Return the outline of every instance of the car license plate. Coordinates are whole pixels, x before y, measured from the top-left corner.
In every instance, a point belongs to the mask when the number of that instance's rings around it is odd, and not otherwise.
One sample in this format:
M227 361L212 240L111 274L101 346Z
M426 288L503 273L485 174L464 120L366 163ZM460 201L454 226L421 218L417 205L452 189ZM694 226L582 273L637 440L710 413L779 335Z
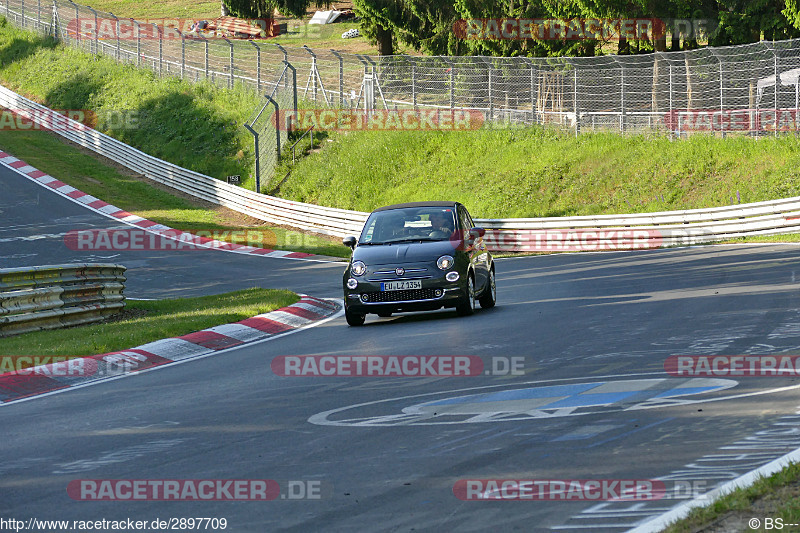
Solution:
M422 282L418 280L415 281L411 280L406 281L401 281L387 282L381 283L381 291L394 291L398 290L421 289L422 287Z

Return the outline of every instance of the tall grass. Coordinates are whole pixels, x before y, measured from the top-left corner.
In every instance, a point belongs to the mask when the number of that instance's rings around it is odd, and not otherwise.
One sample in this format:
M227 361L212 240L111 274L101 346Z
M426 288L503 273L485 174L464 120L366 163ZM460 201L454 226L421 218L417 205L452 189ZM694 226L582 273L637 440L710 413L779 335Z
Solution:
M191 83L174 78L158 78L153 72L130 65L120 65L112 59L60 46L53 40L20 30L0 18L0 80L8 87L51 108L61 110L91 110L96 118L96 128L152 155L190 169L223 179L228 175L241 174L248 185L253 165L252 138L242 125L259 101L259 96L247 88L222 89L207 83Z
M763 138L695 136L677 142L661 136L624 136L608 133L564 135L540 128L515 128L454 132L362 132L334 136L334 143L326 143L323 151L299 161L280 190L282 196L295 200L364 211L390 203L439 199L460 200L480 217L519 217L558 216L688 209L751 202L800 195L800 142L793 136Z

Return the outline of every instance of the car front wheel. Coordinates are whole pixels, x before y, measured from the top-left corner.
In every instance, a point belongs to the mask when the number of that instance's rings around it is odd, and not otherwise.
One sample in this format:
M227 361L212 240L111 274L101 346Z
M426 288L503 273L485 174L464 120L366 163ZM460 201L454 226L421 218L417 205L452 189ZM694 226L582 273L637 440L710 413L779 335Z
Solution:
M348 325L353 326L362 326L365 321L365 314L361 314L352 312L346 309L345 311L345 315Z
M475 286L474 277L470 275L468 281L467 293L463 301L457 305L456 310L459 316L464 316L473 315L475 308Z

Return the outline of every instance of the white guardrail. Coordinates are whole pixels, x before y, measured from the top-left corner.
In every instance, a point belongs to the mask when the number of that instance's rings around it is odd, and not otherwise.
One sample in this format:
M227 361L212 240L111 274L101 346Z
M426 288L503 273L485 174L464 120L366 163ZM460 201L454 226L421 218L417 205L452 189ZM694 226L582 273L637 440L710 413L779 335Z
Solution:
M115 264L68 264L0 269L0 337L45 329L50 329L98 321L121 310L125 305L123 293L126 267Z
M539 218L501 219L475 219L476 224L486 229L486 241L491 251L561 251L638 249L685 245L717 241L746 236L782 234L800 232L800 196L785 199L715 208L639 214ZM175 165L144 153L81 123L59 115L59 127L52 130L65 138L131 169L155 181L214 204L223 206L267 222L339 237L359 234L368 213L332 208L291 201L254 192ZM53 123L51 110L0 85L0 106L20 112L30 112L30 120L45 126Z

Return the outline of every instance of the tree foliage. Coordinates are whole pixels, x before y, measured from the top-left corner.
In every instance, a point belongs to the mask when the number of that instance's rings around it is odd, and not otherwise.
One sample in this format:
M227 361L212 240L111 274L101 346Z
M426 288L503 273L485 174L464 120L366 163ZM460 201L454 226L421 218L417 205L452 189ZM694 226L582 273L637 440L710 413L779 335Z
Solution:
M618 43L616 52L624 54L696 48L702 42L717 46L800 36L800 0L354 0L354 8L362 19L362 31L375 42L384 41L401 42L417 50L436 55L551 56L558 55L589 56L609 51L609 44ZM462 39L454 29L459 21L482 19L538 19L564 20L593 18L604 19L630 19L641 18L658 19L666 24L666 32L656 36L633 40L617 39L612 42L588 39L578 40L532 38L525 40L503 39Z

